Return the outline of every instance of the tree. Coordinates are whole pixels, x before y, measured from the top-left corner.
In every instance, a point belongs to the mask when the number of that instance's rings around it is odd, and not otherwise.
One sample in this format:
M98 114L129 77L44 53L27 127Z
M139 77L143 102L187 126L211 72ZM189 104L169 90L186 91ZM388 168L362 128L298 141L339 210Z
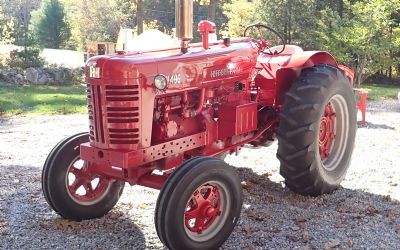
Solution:
M13 35L14 29L14 23L13 18L7 18L2 8L2 6L0 6L0 44L12 44L14 41Z
M256 20L255 15L257 11L257 3L246 0L232 0L232 2L223 4L224 15L229 19L225 28L222 32L224 35L236 37L244 35L242 34L246 26Z
M0 0L0 5L3 9L4 15L7 20L13 20L13 27L10 27L13 31L11 35L12 41L17 45L24 46L29 36L29 29L28 27L30 22L31 16L31 11L37 9L39 5L41 0Z
M217 10L218 0L210 0L208 16L208 20L213 21L211 22L216 22L216 16Z
M63 5L57 0L44 0L41 4L40 9L36 11L32 14L32 25L33 33L37 41L40 45L45 47L50 48L58 49L64 47L69 38L71 34L69 25L66 21L65 15L65 11Z
M316 12L316 0L271 0L267 2L263 1L258 1L256 8L258 10L264 10L262 11L257 11L257 19L280 32L284 37L287 44L296 44L308 49L313 48L313 32L316 28L316 21L317 17Z
M143 0L136 0L137 12L137 33L139 34L143 33L144 25L144 17Z
M71 27L71 38L68 43L68 47L84 50L88 41L107 42L116 42L117 40L118 33L121 27L126 28L133 28L136 24L136 6L135 1L131 0L61 0L66 9L67 17Z
M379 72L384 73L390 77L400 72L400 41L399 37L400 31L400 2L396 0L339 0L335 1L321 0L271 0L267 1L259 0L234 0L224 4L224 12L229 20L225 29L225 34L236 36L241 35L245 26L251 22L262 22L274 28L284 35L286 43L296 44L308 50L325 50L331 52L339 62L351 66L356 73L357 84L363 82L366 78Z
M208 14L207 19L208 20L212 22L216 23L216 18L218 7L218 0L194 0L194 2L199 4L201 6L207 6L208 10Z
M320 48L325 49L331 52L337 57L340 62L345 63L352 66L356 74L356 82L359 86L365 79L381 70L386 69L396 64L397 58L393 57L394 52L399 50L399 46L398 39L395 35L400 29L390 25L393 21L391 15L393 11L400 8L400 3L395 0L376 0L352 2L353 1L344 1L346 12L341 19L338 13L329 9L322 11L322 18L318 23L319 29L317 33L317 37L320 43Z

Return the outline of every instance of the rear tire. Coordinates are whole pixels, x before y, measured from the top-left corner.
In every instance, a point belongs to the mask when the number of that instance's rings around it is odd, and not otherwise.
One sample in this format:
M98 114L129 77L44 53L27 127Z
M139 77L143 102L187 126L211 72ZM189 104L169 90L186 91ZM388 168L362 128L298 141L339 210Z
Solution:
M168 249L190 249L195 250L218 249L226 240L233 230L240 216L242 201L242 193L240 181L234 169L224 162L218 159L209 157L196 157L186 162L171 175L162 189L158 197L155 214L155 222L158 236Z
M331 65L318 65L311 68L304 69L301 75L293 84L290 90L286 93L284 107L280 114L281 119L277 135L279 141L277 156L281 164L280 171L285 180L286 185L295 192L305 195L318 195L331 192L338 187L344 178L350 163L354 145L356 132L356 109L354 95L349 80L341 70Z
M110 211L118 201L124 186L124 182L111 180L109 178L92 173L87 169L84 161L80 159L80 144L90 141L88 133L81 133L61 141L50 153L44 165L42 175L42 187L44 195L52 209L64 218L77 221L101 217ZM78 162L82 164L77 165Z
M214 156L214 157L224 161L225 159L229 154L229 152L223 152L221 153Z

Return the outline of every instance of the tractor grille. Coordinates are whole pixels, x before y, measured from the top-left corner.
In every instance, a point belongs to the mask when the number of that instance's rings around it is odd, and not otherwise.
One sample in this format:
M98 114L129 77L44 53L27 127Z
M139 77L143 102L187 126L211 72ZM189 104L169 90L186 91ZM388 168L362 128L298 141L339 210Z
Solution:
M119 149L134 149L135 145L139 143L139 121L140 117L139 102L139 85L105 85L87 84L87 91L90 128L90 140L97 146L102 148L107 147Z

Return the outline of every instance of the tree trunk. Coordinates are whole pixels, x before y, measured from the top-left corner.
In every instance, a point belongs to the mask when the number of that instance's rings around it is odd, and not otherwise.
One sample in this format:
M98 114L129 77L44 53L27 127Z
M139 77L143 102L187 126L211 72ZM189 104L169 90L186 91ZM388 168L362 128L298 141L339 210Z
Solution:
M287 43L290 44L291 44L292 40L292 1L290 0L288 2L288 7L287 5L288 10L287 11L288 27L288 39Z
M344 8L344 4L343 0L339 0L338 3L338 10L340 18L343 18Z
M364 77L363 73L365 65L366 57L365 55L361 56L362 55L357 55L358 61L357 59L356 73L355 71L356 75L355 83L357 87L361 87L360 86L363 81L363 77Z
M139 36L142 32L143 34L144 24L144 13L143 4L143 0L137 0L137 33Z
M215 23L216 22L216 18L217 2L219 0L210 0L210 2L208 12L208 20Z

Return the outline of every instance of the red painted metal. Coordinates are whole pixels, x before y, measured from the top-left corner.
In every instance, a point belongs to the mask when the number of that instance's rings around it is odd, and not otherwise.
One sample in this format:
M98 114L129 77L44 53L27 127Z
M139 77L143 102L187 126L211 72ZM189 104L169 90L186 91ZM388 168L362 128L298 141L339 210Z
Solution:
M322 160L324 160L328 158L331 152L334 140L335 140L335 130L336 116L333 107L331 103L328 103L326 107L320 123L319 142L319 151L321 159Z
M362 116L362 122L366 122L366 117L367 99L368 91L363 89L353 88L355 89L353 89L356 95L359 95L359 99L356 104L357 110L358 108L361 112Z
M219 153L237 151L245 144L260 140L268 134L269 138L274 135L279 122L276 117L283 105L284 95L303 68L310 67L316 64L338 64L329 53L319 51L305 52L300 47L288 45L281 54L271 55L260 53L256 40L248 38L231 39L228 47L223 41L209 43L208 35L215 31L215 25L207 21L199 23L199 30L203 36L203 42L189 45L187 53L183 53L179 47L156 51L138 51L91 58L87 63L86 74L90 129L90 142L81 145L81 158L90 163L89 167L92 172L109 178L127 181L131 184L139 184L159 189L165 181L166 175L156 176L151 173L155 170L170 171L177 167L185 160L198 155L215 155ZM157 90L153 85L154 78L162 74L168 81L166 91ZM274 113L266 118L264 110Z
M67 175L66 183L69 193L73 198L79 202L84 203L90 202L95 200L101 197L106 191L110 184L110 179L105 176L96 174L92 172L87 163L79 159L69 167ZM76 166L77 162L81 162L84 163L80 166Z
M99 149L87 143L82 144L80 148L81 157L88 161L102 165L107 165L125 169L136 168L165 158L172 157L183 152L204 146L206 143L206 135L205 131L200 133L188 136L171 141L162 143L135 151L129 151L109 150Z
M161 175L148 174L141 176L139 180L138 178L137 184L143 186L155 189L159 189L160 190L166 181L168 177L168 175Z
M205 20L203 20L199 22L198 26L198 30L201 34L203 43L203 48L205 49L209 49L209 34L211 33L215 33L216 31L216 25L212 22Z
M353 71L348 67L344 65L338 65L338 66L346 75L350 80L353 85L355 81L355 75Z
M219 111L219 129L218 131L219 139L224 139L233 136L241 135L246 133L251 132L257 129L257 103L253 102L248 102L243 104L237 103L231 103L224 105L222 105Z
M221 200L219 191L217 186L210 185L208 184L204 184L197 189L192 195L187 203L184 215L184 224L187 229L193 232L200 234L214 223L216 219L221 213Z

